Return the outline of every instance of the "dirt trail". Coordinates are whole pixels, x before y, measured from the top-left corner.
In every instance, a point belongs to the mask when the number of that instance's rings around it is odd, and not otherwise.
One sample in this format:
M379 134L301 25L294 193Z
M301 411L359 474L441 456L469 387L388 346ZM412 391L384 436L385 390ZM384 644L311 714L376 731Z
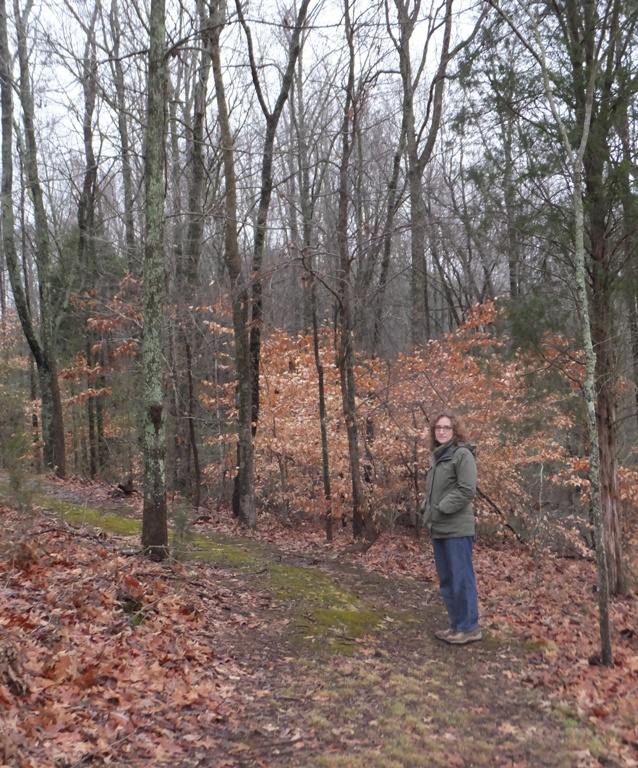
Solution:
M303 638L303 626L282 622L299 615L299 604L280 602L260 611L262 623L258 629L225 634L226 650L237 658L259 690L268 692L255 697L245 710L245 725L225 747L227 754L202 765L293 767L404 768L432 766L515 766L519 768L599 766L587 748L591 734L555 712L533 690L520 684L520 655L518 649L509 647L487 634L482 642L463 647L450 647L433 638L432 630L443 623L443 613L433 586L407 579L386 577L332 561L303 566L328 578L339 588L345 585L384 618L374 632L362 638L350 638L351 649L337 653L327 638L334 628ZM262 573L263 594L268 594L267 577Z
M215 575L232 596L224 604L226 620L212 626L212 641L218 656L232 658L242 672L237 712L215 724L216 747L171 764L171 768L338 768L399 768L452 767L571 768L618 765L610 759L593 757L601 752L590 730L540 698L538 691L521 684L522 650L493 635L487 627L483 641L462 647L448 646L433 638L433 630L445 624L436 584L406 577L385 576L334 558L293 554L262 543L240 540L220 545L219 557L208 552L207 562L193 567ZM90 494L50 487L45 490L68 503L91 504ZM234 562L229 547L239 548L246 556ZM105 504L110 514L118 505ZM204 603L210 596L198 595Z

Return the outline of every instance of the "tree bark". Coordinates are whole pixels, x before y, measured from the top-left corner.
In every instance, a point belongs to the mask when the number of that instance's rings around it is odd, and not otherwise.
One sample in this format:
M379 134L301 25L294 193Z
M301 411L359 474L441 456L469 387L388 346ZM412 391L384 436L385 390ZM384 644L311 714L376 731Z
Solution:
M355 93L355 58L354 35L350 18L350 0L345 0L345 32L349 55L348 81L346 87L341 130L341 150L339 172L337 235L339 262L338 284L339 316L337 362L340 374L343 413L347 429L352 498L353 536L372 544L379 536L371 510L366 505L362 486L356 403L355 361L353 325L351 257L349 251L348 219L349 207L349 164L353 146L358 105Z
M168 553L165 459L166 450L163 337L162 333L166 290L164 235L166 115L168 81L166 57L165 0L151 0L150 13L150 43L148 63L146 141L145 152L145 185L146 239L144 253L144 310L142 356L143 396L144 494L142 529L142 547L146 555L156 559L164 559Z
M120 51L120 41L121 35L118 0L112 0L109 15L109 19L113 41L113 52L109 60L111 64L115 89L115 96L114 105L117 116L117 122L120 141L124 214L126 257L126 261L129 272L134 275L138 275L140 271L140 263L135 232L134 198L133 187L133 174L129 133L129 121L125 88L125 82Z
M251 33L243 13L242 0L235 0L238 17L246 35L252 78L258 100L266 121L266 131L262 150L261 179L253 249L251 290L250 347L252 402L252 423L253 437L256 431L259 419L261 336L263 321L263 293L262 276L264 252L273 184L273 161L274 145L278 124L292 86L295 68L300 49L300 38L305 22L310 0L302 0L289 41L288 56L279 91L274 107L270 110L263 94L259 76L259 68L255 58Z
M224 258L231 284L233 325L235 341L235 361L237 384L238 424L237 472L233 504L240 522L251 528L256 528L256 516L254 478L254 452L252 426L252 395L249 321L249 296L247 282L243 276L238 236L237 195L233 140L223 78L220 44L220 35L225 22L222 0L215 0L211 7L211 25L209 33L210 52L215 86L225 184Z
M437 71L430 85L427 113L422 126L417 127L414 104L415 94L424 70L429 44L442 22L436 18L430 20L420 64L415 75L413 71L411 57L411 40L418 21L421 7L421 0L415 0L413 7L409 8L407 0L395 0L400 28L399 37L394 43L399 56L399 65L403 88L403 123L406 129L406 141L408 164L408 183L410 203L411 233L411 289L412 339L413 345L422 343L431 337L431 323L429 303L428 271L426 253L426 209L422 185L424 171L431 158L441 121L446 74L450 56L453 0L446 0L443 22L443 38ZM428 131L424 142L419 141L427 125Z
M66 476L66 461L63 411L58 381L55 336L55 314L51 281L51 264L48 220L39 176L33 98L31 88L26 28L29 13L32 6L28 4L23 14L20 10L18 0L14 0L14 9L20 77L18 89L22 108L25 137L25 155L26 182L34 208L35 232L35 244L40 296L40 354L35 357L41 386L42 404L42 434L44 442L44 461L46 466L54 470L59 477Z

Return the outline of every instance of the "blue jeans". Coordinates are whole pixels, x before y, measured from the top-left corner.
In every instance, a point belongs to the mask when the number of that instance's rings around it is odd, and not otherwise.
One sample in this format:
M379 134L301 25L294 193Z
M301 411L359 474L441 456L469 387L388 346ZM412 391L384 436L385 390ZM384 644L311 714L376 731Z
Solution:
M437 574L439 578L442 597L449 616L451 628L457 631L468 632L478 628L478 600L475 576L472 560L473 537L458 537L460 538L432 539Z

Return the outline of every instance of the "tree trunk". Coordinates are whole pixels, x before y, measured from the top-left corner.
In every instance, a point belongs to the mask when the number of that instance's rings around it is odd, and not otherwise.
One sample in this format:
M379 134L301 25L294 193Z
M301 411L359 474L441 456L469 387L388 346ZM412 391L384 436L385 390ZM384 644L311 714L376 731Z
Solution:
M206 175L205 160L205 131L207 90L211 64L210 53L206 49L211 21L204 2L199 0L198 13L203 50L201 51L194 88L191 133L189 144L189 158L190 176L188 192L188 217L183 262L178 272L179 312L180 333L184 349L186 389L184 394L185 412L188 434L187 447L192 463L192 473L190 473L189 494L192 505L197 509L201 500L201 471L196 424L197 402L195 377L193 370L193 350L197 348L198 331L194 326L191 315L186 306L187 301L192 300L193 291L196 290L204 227L204 195Z
M133 189L133 176L128 121L128 114L125 92L125 84L124 75L120 53L120 42L121 32L120 28L118 0L112 0L109 16L109 20L113 39L113 54L109 60L112 68L115 91L115 106L121 149L121 157L124 215L126 254L126 260L129 272L134 275L139 275L140 267L135 232L135 219L133 205L134 198Z
M162 334L166 285L164 239L166 113L167 107L167 80L165 14L165 0L151 0L150 15L150 43L148 63L146 144L145 149L145 180L146 238L144 256L144 316L142 354L143 396L144 487L142 533L142 547L146 555L156 559L164 559L168 553L165 460L166 448L164 378L164 362Z
M624 238L623 255L627 270L626 279L621 286L627 314L629 346L633 379L634 397L634 418L632 442L638 442L638 199L632 190L632 168L636 169L632 162L632 139L628 111L628 105L624 103L619 121L619 130L622 144L624 168L621 179Z
M598 439L600 454L600 473L602 516L610 594L622 594L625 590L623 568L622 521L621 516L617 458L616 417L616 365L611 324L610 296L607 291L598 289L596 277L597 270L594 266L592 309L591 313L592 339L596 354L597 410Z
M617 459L616 412L618 369L614 345L615 333L613 311L617 282L617 271L613 264L613 246L609 241L609 219L613 217L614 204L610 181L607 177L605 166L610 157L610 126L615 109L610 72L606 61L595 61L595 37L592 31L597 22L590 9L577 4L571 9L582 17L582 40L577 27L572 30L570 41L573 45L580 43L580 52L572 52L573 79L576 89L576 108L580 123L587 108L582 69L586 75L599 68L607 70L593 104L589 138L584 156L583 186L590 254L588 270L590 275L592 292L591 331L596 357L596 382L602 516L610 592L615 595L624 592L621 506ZM617 28L612 36L607 56L613 56L619 45ZM617 0L613 4L614 9L610 15L618 17L619 5Z
M394 220L398 207L398 185L400 176L401 162L405 150L406 134L405 113L397 147L394 157L392 174L388 186L388 195L387 199L385 225L383 231L383 248L379 282L374 303L374 322L372 338L372 354L374 358L379 355L381 346L381 337L386 289L388 281L391 262Z
M594 94L600 63L593 55L597 42L592 28L585 27L585 40L590 49L584 70L585 41L580 39L581 25L575 21L582 7L579 3L571 6L569 31L577 37L564 40L572 57L577 123L580 135L578 150L573 149L571 135L563 120L550 77L546 49L539 30L537 17L529 16L533 38L528 40L529 30L521 30L495 0L488 0L495 7L540 66L546 98L561 138L572 183L572 206L574 226L574 251L577 309L579 313L586 367L584 387L590 448L589 453L589 475L591 491L591 504L598 571L599 626L601 639L601 657L604 664L613 666L609 613L610 584L607 557L607 525L603 484L609 482L610 466L601 468L601 459L608 462L607 447L600 445L601 423L608 422L602 429L603 439L613 439L613 431L606 431L609 424L613 424L613 399L603 404L606 412L597 414L595 406L601 407L601 389L596 393L596 379L615 375L615 370L603 367L610 364L609 351L610 337L607 333L610 317L604 317L599 321L596 312L610 313L609 296L604 290L596 290L596 271L599 279L603 279L602 261L593 263L594 287L590 311L587 282L588 261L585 249L585 203L593 203L590 194L594 188L599 195L602 190L595 185L599 180L590 172L602 158L603 148L596 139L600 124L595 125ZM593 254L602 254L600 244L596 245L597 234L604 234L604 227L592 227L593 219L588 224ZM605 217L604 205L597 205L593 211L595 217ZM603 346L600 360L594 328L599 335L598 340ZM586 191L585 184L591 185Z
M238 468L235 486L234 507L241 523L251 528L256 528L256 517L254 475L254 452L252 426L252 397L250 339L248 323L250 299L245 278L242 273L241 257L239 247L237 209L237 189L234 159L234 149L221 63L220 34L225 22L222 0L217 0L211 8L211 27L208 33L208 40L215 85L221 148L224 169L225 189L224 257L231 284L233 325L235 340L235 359L237 383L238 423Z
M97 164L93 147L93 118L98 88L96 50L94 31L97 14L97 5L93 12L87 34L83 63L83 69L81 81L84 97L83 135L85 158L85 170L83 186L78 203L78 262L82 275L82 288L90 292L97 278L96 271L95 244L95 204L97 180ZM97 418L98 405L95 397L89 397L86 402L89 438L89 472L92 479L97 478L100 468L100 447L103 437L99 430L102 421ZM95 332L87 331L88 335L85 346L87 366L92 367L94 363L93 346L99 338ZM82 313L83 326L86 322L88 310ZM93 383L87 379L87 389Z
M293 82L295 67L300 50L300 37L305 21L310 0L302 0L290 38L286 68L283 74L279 93L273 109L269 109L263 95L259 78L259 68L254 55L251 32L245 20L241 0L236 0L236 9L247 39L252 78L258 101L266 120L266 130L262 152L261 181L254 240L252 268L250 338L250 354L252 397L252 421L253 437L256 431L259 419L261 336L263 320L263 295L262 274L265 243L273 184L273 160L274 144L279 121Z
M296 89L291 90L290 108L291 116L291 155L296 131L297 149L297 177L302 228L301 261L302 268L309 277L304 282L303 328L312 328L314 357L318 383L318 402L321 442L323 495L325 504L324 517L326 540L333 541L333 515L327 423L324 368L321 362L317 288L318 284L314 272L313 243L313 200L311 196L305 108L303 85L303 67L302 63L303 49L300 49L297 62ZM295 205L291 199L290 208L291 227L297 236L292 241L298 240ZM290 175L294 174L294 163L291 157L290 164Z
M33 203L35 224L35 245L40 295L41 356L36 357L42 389L42 433L44 444L44 464L53 469L60 478L66 476L66 463L63 412L57 376L57 366L55 344L55 322L51 278L51 266L48 221L39 177L33 99L31 87L26 31L27 19L32 6L28 4L24 12L20 12L17 0L14 0L14 6L20 74L19 93L23 115L26 155L25 160L26 182Z
M341 152L339 172L337 235L339 258L338 292L339 304L339 315L337 363L340 375L343 412L347 431L352 494L353 536L373 544L378 535L371 509L366 506L362 486L356 405L355 362L353 325L351 257L349 251L348 220L349 198L349 163L353 145L357 107L355 92L355 58L354 35L350 20L350 9L349 0L345 0L345 24L346 38L349 51L349 66L341 131Z
M577 291L584 345L586 364L585 394L587 408L590 443L590 460L591 504L593 519L599 580L598 588L599 620L602 662L609 667L613 665L609 612L610 583L608 569L605 515L605 510L602 496L603 482L607 481L606 470L601 467L601 459L604 449L599 445L600 419L596 415L596 398L595 382L598 363L598 357L591 331L592 313L590 313L587 292L586 259L584 241L584 222L582 178L579 159L574 161L574 189L573 194L574 206ZM588 134L585 130L584 138L585 142Z
M406 129L411 228L411 286L412 344L420 344L431 337L431 328L427 261L426 254L426 207L423 194L422 182L425 169L430 161L441 122L445 81L448 63L451 58L450 51L453 0L446 0L443 23L443 38L437 71L431 83L427 113L422 126L417 129L414 105L415 93L424 70L429 43L440 25L440 19L430 19L420 64L413 75L411 56L411 39L419 18L420 2L416 1L410 10L407 0L395 0L400 28L399 37L394 43L399 56L399 64L403 87L403 123ZM428 129L422 149L420 141L427 125Z
M167 441L167 463L170 473L167 477L167 487L188 494L191 473L189 465L190 454L186 411L188 400L186 378L187 374L183 346L184 324L188 322L185 294L184 259L185 226L182 199L183 175L180 145L182 126L187 130L189 123L188 106L184 105L183 114L178 116L178 105L180 100L185 67L179 62L174 82L166 84L171 91L168 100L168 151L167 185L170 190L170 210L167 217L170 227L166 236L168 258L168 290L176 310L168 319L169 329L167 333L168 361L171 383L167 401L167 432L170 428L171 439ZM196 287L192 284L187 290L191 301Z

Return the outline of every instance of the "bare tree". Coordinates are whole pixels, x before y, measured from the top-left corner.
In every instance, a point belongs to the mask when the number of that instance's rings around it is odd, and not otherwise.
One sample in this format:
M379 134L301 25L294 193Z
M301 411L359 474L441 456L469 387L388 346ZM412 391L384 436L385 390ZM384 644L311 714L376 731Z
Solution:
M470 38L451 49L453 18L453 0L447 0L439 5L433 3L427 19L427 29L422 50L415 68L412 59L412 45L414 33L421 19L421 0L394 0L398 18L398 34L393 31L388 4L386 2L386 17L388 30L399 57L399 66L403 89L403 123L406 134L407 168L410 201L412 342L418 344L429 338L432 332L429 303L428 270L426 255L426 233L427 213L422 184L425 169L432 157L441 122L446 81L449 63L467 44L479 28L483 15L479 19ZM429 84L424 115L420 120L417 115L417 99L431 51L438 40L440 45L436 70Z
M84 99L84 110L82 126L85 167L83 182L78 201L77 213L78 229L78 261L85 290L91 292L97 279L96 239L97 233L96 210L96 199L98 191L98 162L94 149L94 131L93 127L98 91L98 72L95 30L99 7L95 5L86 29L86 42L81 64L80 78ZM94 397L89 397L86 402L89 437L89 470L91 478L96 478L106 459L104 450L105 442L104 433L103 396L98 394ZM96 333L86 332L86 357L88 369L102 362L100 351L96 356L93 351L94 347L102 348L99 335ZM86 311L81 318L86 319ZM104 386L103 374L100 378Z
M24 129L24 162L27 186L33 206L35 225L35 249L39 288L39 335L36 329L36 321L31 311L25 285L22 281L13 229L15 225L12 197L13 172L12 141L13 106L10 92L6 93L3 100L4 139L3 170L3 234L6 259L15 300L22 327L37 366L42 399L42 430L45 465L54 469L60 478L66 475L66 459L63 414L58 378L55 333L59 309L55 303L51 279L51 259L48 218L39 176L34 106L30 75L27 30L31 3L22 12L15 0L14 8L20 76L17 88L21 104ZM3 79L9 91L14 84L10 66L11 59L8 44L6 4L2 14L4 27L3 62ZM60 303L65 304L64 295Z
M211 24L207 27L209 47L214 78L225 186L224 245L224 258L231 284L233 324L235 340L235 365L237 381L238 465L234 499L236 514L243 523L250 527L256 527L255 489L254 482L254 452L252 426L252 394L249 317L250 309L250 296L247 282L243 274L238 233L237 181L235 168L234 145L223 75L220 38L225 22L225 10L222 0L216 0L210 7Z
M340 373L342 404L347 431L352 495L353 533L356 538L363 539L368 544L372 544L378 535L372 511L365 501L362 483L356 400L354 335L353 337L354 311L352 304L352 256L350 252L348 231L350 191L349 166L356 133L356 121L362 93L356 89L355 74L356 59L355 42L355 32L351 19L351 0L344 0L344 17L346 42L348 50L347 78L341 128L341 142L339 164L337 235L339 262L337 295L339 303L339 317L337 363Z

